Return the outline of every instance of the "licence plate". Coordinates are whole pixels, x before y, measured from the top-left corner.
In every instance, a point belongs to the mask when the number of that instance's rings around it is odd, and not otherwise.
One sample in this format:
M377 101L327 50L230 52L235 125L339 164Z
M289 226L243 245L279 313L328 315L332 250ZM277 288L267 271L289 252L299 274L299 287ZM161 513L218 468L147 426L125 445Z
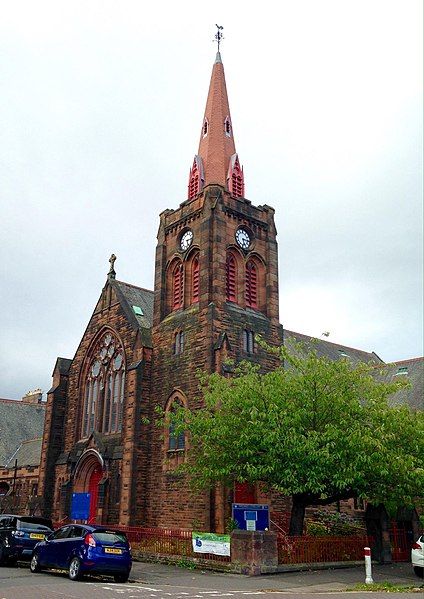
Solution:
M105 553L116 554L121 554L124 552L120 549L106 547L105 549Z
M46 535L42 534L31 533L30 536L31 539L40 539L44 540L45 536Z

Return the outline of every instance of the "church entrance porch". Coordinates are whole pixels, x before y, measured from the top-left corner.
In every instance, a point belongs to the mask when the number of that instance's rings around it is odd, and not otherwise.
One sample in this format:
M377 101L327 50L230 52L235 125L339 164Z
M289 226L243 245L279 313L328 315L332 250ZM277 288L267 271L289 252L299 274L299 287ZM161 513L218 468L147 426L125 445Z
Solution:
M103 518L103 510L99 505L99 489L102 479L104 479L106 474L103 459L97 451L91 449L83 453L77 465L74 476L73 488L73 492L78 493L89 493L90 495L88 523L101 523Z

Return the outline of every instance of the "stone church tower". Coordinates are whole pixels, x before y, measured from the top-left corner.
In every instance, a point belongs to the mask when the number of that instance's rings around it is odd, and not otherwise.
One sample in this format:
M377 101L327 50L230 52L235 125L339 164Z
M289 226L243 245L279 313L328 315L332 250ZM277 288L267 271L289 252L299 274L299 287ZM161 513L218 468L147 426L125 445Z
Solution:
M73 360L58 358L53 375L53 386L49 393L44 433L39 492L44 502L44 513L59 521L70 518L73 493L91 493L88 520L112 524L198 528L222 531L230 509L233 490L217 490L195 496L175 468L184 460L189 440L157 425L156 405L169 412L178 403L201 409L202 401L198 388L196 372L226 372L226 359L255 361L265 369L273 367L272 359L256 342L257 334L273 345L282 343L278 309L278 272L276 233L273 209L266 205L254 206L245 197L244 173L237 154L221 56L218 51L213 68L204 117L201 126L199 147L190 171L186 200L173 210L165 210L160 216L156 254L154 292L116 280L113 256L107 280ZM253 490L235 488L235 499L254 500Z
M255 207L244 196L244 175L235 146L234 133L227 94L223 64L218 51L213 68L204 116L201 126L199 148L190 171L187 198L176 210L166 210L161 214L156 255L154 316L152 333L153 345L152 389L155 401L166 410L171 410L174 402L201 408L196 372L222 372L227 358L253 360L267 367L270 359L255 342L255 335L259 334L272 345L281 343L278 307L278 271L276 233L273 209L266 205ZM189 527L194 520L208 530L222 529L224 519L230 515L225 500L216 493L187 501L188 490L182 491L183 483L173 472L184 456L184 447L188 440L171 438L165 434L165 440L154 439L152 446L152 487L157 495L151 502L152 513L156 513L158 526L169 526L172 521Z

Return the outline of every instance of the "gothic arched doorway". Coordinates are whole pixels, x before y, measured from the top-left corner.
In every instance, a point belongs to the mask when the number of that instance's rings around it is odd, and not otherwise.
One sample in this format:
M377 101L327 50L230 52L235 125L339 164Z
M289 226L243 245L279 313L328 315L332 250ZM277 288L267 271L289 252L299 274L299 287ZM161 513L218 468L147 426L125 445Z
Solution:
M95 467L90 476L88 488L88 492L90 493L90 502L89 519L88 517L89 522L94 522L97 514L97 507L98 497L99 483L102 477L102 471L101 467Z
M99 508L98 504L99 490L99 484L104 475L103 459L97 451L91 449L83 453L77 465L74 477L73 491L76 493L90 493L88 522L94 523L99 517Z

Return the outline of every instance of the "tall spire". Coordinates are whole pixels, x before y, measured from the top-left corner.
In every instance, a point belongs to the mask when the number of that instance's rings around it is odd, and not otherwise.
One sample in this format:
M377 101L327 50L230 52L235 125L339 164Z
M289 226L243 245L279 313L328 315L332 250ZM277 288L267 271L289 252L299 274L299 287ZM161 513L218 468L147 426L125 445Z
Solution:
M213 68L201 131L198 153L195 157L190 173L188 195L189 199L193 199L204 186L210 184L219 184L239 197L244 195L243 173L240 167L236 152L224 71L220 52L218 50ZM233 184L235 171L239 182L238 186Z

